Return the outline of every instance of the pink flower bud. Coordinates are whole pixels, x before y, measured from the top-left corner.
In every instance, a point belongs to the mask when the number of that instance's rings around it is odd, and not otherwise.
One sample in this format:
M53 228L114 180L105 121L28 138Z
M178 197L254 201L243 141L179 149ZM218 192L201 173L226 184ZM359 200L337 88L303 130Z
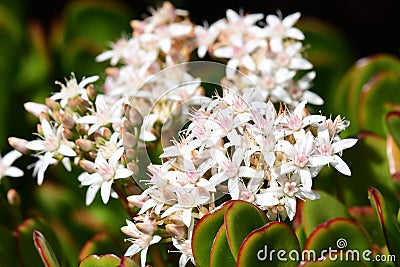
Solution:
M64 127L64 128L71 129L75 126L75 122L72 117L66 114L60 114L61 121Z
M92 162L88 160L83 159L79 161L79 166L85 171L89 173L94 173L96 171L95 168L95 164Z
M92 141L85 139L77 139L76 142L76 144L82 151L87 152L91 151L94 147L94 145Z
M34 115L34 116L39 118L40 115L43 111L43 113L47 113L49 111L49 107L45 105L33 102L27 102L24 104L24 108L30 113Z
M143 195L144 194L140 195L132 195L127 197L127 201L132 205L141 208L143 206L144 202L146 202L150 197L147 195Z
M54 110L58 110L60 109L60 105L59 102L56 101L50 98L46 98L45 100L45 104L51 109Z
M183 239L185 236L186 232L185 227L181 226L179 226L172 224L168 224L165 226L165 230L169 233L174 237L178 239Z
M10 205L15 206L19 206L21 202L21 199L19 194L15 189L11 188L7 193L7 199L10 204Z
M29 141L27 141L27 140L15 137L9 137L8 140L9 144L15 149L21 153L27 155L25 154L29 154L30 151L26 146Z
M145 234L149 235L153 235L153 234L156 229L156 227L151 223L136 223L136 226L138 230Z

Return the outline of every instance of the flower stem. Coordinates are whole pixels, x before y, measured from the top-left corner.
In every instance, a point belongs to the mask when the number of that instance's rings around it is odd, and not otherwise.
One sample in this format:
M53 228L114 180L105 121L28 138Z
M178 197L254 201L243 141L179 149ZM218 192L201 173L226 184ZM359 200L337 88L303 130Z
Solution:
M125 194L123 191L117 184L113 183L112 188L117 194L120 201L122 205L127 212L130 218L132 218L136 216L136 215L129 207L129 205Z

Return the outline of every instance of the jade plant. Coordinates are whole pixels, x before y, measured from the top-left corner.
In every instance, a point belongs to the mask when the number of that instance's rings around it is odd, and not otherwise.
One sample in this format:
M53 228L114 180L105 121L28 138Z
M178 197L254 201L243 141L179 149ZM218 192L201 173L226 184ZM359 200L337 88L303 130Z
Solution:
M41 262L46 266L173 266L392 266L398 264L400 243L399 212L400 103L395 89L400 87L400 60L394 56L380 55L358 61L344 76L327 106L342 115L328 116L314 110L323 106L325 99L311 89L319 70L308 57L313 58L313 46L307 46L307 34L313 35L311 27L303 21L304 32L295 26L301 16L299 12L288 15L245 14L228 9L225 17L209 25L196 25L190 19L188 11L175 8L171 3L165 2L143 19L131 21L132 33L112 42L109 49L97 54L95 60L86 66L94 72L85 78L72 73L64 82L55 81L59 90L40 102L28 101L23 107L38 121L33 139L12 136L7 140L14 149L0 158L1 176L19 177L30 170L39 186L39 200L47 211L57 214L49 224L39 216L23 218L20 208L21 196L13 189L8 190L7 201L2 199L1 239L14 246L0 245L0 265L29 265L29 258L36 267ZM69 56L61 59L64 68L103 38L101 34L94 36L92 42L74 42L73 15L66 25L58 24L59 29L65 26L65 40L55 35L54 45L68 48L83 45ZM63 221L86 239L84 246L77 252L78 241L67 234ZM28 155L35 159L24 172L13 164ZM73 189L52 184L53 175ZM70 12L77 17L87 9L86 3L80 12L72 7ZM320 41L328 37L322 33L313 37ZM96 16L89 28L101 24ZM110 10L97 7L99 15Z

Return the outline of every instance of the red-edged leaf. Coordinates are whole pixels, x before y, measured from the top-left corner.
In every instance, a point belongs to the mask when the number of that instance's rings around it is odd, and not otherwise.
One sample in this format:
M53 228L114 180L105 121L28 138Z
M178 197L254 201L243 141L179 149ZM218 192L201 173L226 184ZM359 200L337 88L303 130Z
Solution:
M33 235L34 244L38 251L41 258L42 258L43 264L47 267L56 267L60 266L51 246L47 241L44 236L41 232L34 230Z
M231 252L227 241L225 225L223 223L220 228L215 237L212 247L210 255L210 267L229 266L235 266L236 262Z

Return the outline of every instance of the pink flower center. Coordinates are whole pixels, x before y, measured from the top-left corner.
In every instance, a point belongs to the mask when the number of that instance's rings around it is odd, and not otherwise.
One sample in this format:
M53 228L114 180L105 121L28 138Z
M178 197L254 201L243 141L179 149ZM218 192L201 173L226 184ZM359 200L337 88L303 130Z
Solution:
M103 164L100 166L98 166L97 173L106 180L111 180L114 176L114 171L112 167L107 164Z
M309 159L309 157L303 152L296 154L294 160L295 165L301 168L303 168L308 163Z
M298 190L297 183L295 182L285 182L284 189L284 193L290 197L293 197L295 193L297 193L299 189Z
M48 151L52 152L57 150L59 146L59 142L58 138L54 136L51 136L47 138L46 139L44 144Z
M302 121L301 120L297 115L293 114L291 114L290 116L289 114L288 121L288 127L293 130L298 130L300 129L302 125Z

